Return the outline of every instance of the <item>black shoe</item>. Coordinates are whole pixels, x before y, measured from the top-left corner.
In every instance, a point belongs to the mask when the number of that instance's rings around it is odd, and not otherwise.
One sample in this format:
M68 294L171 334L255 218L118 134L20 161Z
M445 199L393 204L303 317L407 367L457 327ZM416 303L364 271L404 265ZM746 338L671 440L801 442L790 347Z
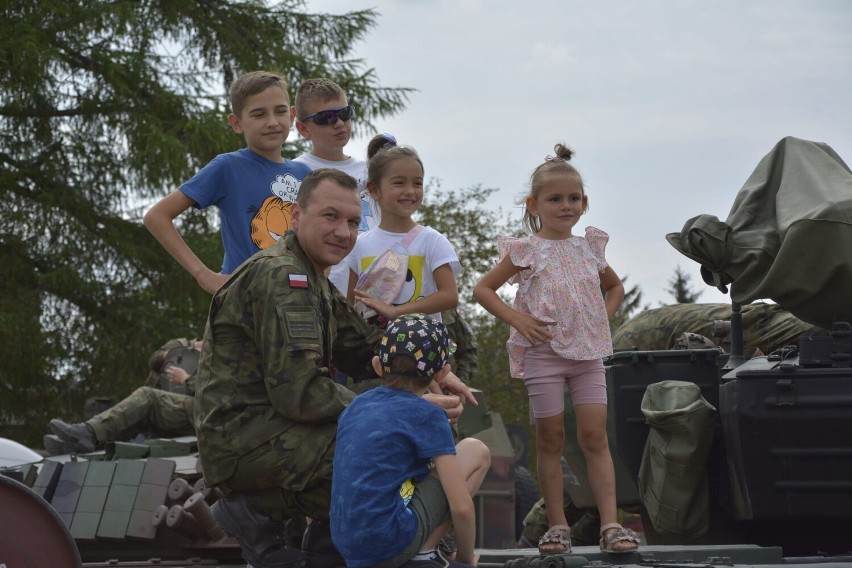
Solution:
M238 541L243 558L254 568L305 568L304 554L298 549L287 548L284 538L283 526L262 513L249 506L243 493L233 492L228 497L217 500L211 507L214 519L224 532Z
M473 565L456 562L446 557L438 551L436 551L432 558L423 560L412 559L398 567L400 568L473 568Z
M49 456L67 455L76 452L70 443L64 441L54 434L51 434L43 436L43 447Z
M306 568L345 568L346 564L343 558L332 542L329 520L325 519L314 519L305 531L302 542L302 550L305 556Z
M89 453L94 451L97 446L97 441L94 430L88 424L84 423L68 424L58 419L52 419L49 423L49 429L62 440L69 443L75 452L84 453Z

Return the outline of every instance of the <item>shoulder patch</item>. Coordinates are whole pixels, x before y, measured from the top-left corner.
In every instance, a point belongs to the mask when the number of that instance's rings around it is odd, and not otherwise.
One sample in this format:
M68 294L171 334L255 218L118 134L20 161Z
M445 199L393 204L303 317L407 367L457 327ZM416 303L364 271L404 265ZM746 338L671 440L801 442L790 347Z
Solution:
M289 284L291 288L308 288L308 278L306 274L297 274L289 273Z
M315 314L306 312L294 312L286 311L284 315L288 335L292 338L319 339L319 330Z

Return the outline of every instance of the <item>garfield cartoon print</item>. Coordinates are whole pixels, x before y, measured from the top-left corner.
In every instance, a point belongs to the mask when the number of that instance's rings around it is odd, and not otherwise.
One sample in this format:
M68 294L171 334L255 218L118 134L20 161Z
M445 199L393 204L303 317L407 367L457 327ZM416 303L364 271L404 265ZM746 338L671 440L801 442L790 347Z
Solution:
M283 175L278 175L270 187L271 195L265 199L258 209L254 210L250 226L250 234L252 242L260 249L264 249L274 244L283 237L286 232L291 228L291 208L300 187L300 181L290 173Z

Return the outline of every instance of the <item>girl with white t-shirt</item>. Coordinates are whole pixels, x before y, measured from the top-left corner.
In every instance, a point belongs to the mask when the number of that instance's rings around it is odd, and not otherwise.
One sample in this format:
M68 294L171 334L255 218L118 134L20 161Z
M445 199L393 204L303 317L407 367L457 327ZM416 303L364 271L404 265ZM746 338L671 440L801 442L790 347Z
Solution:
M404 240L411 230L418 226L412 217L423 200L424 167L416 151L411 147L397 145L395 138L388 134L379 134L368 145L367 189L379 209L381 221L378 227L360 234L353 250L343 261L350 267L348 298L353 303L357 300L379 315L369 320L379 326L400 316L412 313L425 313L440 321L440 312L458 306L456 277L460 272L460 264L455 250L443 234L429 227L419 226L415 237L407 243L408 267L405 283L394 301L387 303L355 288L359 277L375 258Z

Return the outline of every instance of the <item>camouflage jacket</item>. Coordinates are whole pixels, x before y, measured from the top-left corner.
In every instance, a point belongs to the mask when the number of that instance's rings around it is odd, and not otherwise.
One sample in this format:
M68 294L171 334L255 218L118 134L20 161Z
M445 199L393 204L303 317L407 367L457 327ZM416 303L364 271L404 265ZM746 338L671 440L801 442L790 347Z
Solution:
M475 376L478 365L477 356L477 347L473 333L467 321L463 319L457 309L441 311L442 321L447 328L449 336L456 344L456 350L450 358L452 372L467 384Z
M196 381L196 403L195 422L202 466L207 484L214 485L231 477L239 458L281 433L294 463L312 463L333 443L338 416L355 396L352 392L332 380L329 370L330 361L354 379L374 376L370 362L382 332L365 322L322 274L318 276L291 232L282 240L248 259L215 295L211 304Z
M718 320L731 320L731 304L711 303L703 304L683 303L642 311L619 327L613 335L613 346L617 349L636 347L641 350L670 350L683 332L697 333L708 338L713 338L713 321ZM742 315L744 348L747 354L756 348L767 354L788 344L796 344L800 335L818 332L818 328L798 319L780 306L775 304L755 303L741 307ZM717 340L719 345L730 351L730 336Z

